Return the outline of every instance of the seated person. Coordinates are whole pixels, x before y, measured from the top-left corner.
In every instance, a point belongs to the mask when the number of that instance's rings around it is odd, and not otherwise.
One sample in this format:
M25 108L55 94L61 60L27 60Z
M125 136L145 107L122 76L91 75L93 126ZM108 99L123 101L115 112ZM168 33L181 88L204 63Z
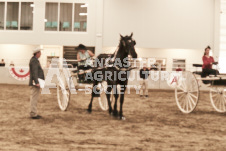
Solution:
M212 64L215 62L213 57L209 55L209 52L211 48L209 46L205 48L204 56L202 58L203 62L202 71L201 77L205 77L211 75L215 75L215 76L220 73L218 72L220 71L212 69ZM208 81L204 80L203 81L205 84L210 83Z
M79 71L80 69L85 70L87 70L91 68L92 68L93 63L92 62L91 57L95 56L94 55L90 50L87 50L86 46L82 44L79 44L78 48L77 46L78 54L77 52L78 67Z
M10 66L15 66L12 60L10 63Z

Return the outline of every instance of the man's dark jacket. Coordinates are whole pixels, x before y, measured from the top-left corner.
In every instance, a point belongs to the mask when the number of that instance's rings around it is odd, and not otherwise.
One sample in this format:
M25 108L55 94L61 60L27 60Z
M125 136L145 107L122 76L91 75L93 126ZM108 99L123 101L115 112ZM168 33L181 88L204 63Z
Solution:
M30 60L29 66L30 70L30 75L29 86L33 86L33 80L35 84L39 84L38 78L45 80L44 79L44 73L39 61L36 57L32 57Z

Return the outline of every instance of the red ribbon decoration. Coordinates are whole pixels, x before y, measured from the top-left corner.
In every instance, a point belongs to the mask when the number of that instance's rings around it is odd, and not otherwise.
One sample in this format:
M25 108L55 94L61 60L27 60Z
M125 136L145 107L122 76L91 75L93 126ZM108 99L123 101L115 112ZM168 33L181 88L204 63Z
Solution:
M30 71L27 71L29 72L24 75L19 75L15 70L15 68L11 68L12 72L18 77L21 78L28 77L26 76L30 75Z

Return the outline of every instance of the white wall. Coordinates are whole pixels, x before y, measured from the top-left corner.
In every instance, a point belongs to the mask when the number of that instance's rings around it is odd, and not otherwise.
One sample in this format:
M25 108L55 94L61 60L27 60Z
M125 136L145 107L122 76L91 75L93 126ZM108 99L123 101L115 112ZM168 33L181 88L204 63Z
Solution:
M43 48L45 50L42 50L42 54L39 60L40 60L41 63L43 67L46 67L47 65L47 57L49 56L53 56L61 58L63 58L63 48L62 46L52 45L44 45Z
M62 45L67 45L74 46L83 43L89 46L96 46L98 54L102 50L102 45L106 51L106 47L117 47L119 40L119 33L123 34L129 34L134 31L134 38L137 42L138 54L140 56L150 57L167 58L167 68L171 69L172 59L186 59L188 64L197 63L202 63L201 58L204 48L208 45L213 46L214 42L214 15L216 15L214 2L220 0L137 0L64 0L64 2L84 2L89 3L87 33L63 32L48 32L44 31L44 24L43 20L45 15L45 2L47 1L34 0L35 4L34 17L34 31L0 31L0 44L14 44L31 45L22 52L15 52L18 53L25 53L28 48L29 53L24 55L30 58L30 47L34 45L58 45L54 51L59 54L62 54ZM46 51L40 61L45 64L45 59L53 48L48 52ZM0 52L1 58L9 58L9 56L4 57L5 53L3 48ZM48 0L48 2L60 2L60 0ZM13 49L19 51L20 47ZM28 0L20 0L24 2ZM11 50L6 52L9 53ZM12 54L12 59L14 54Z
M32 51L36 46L37 45L26 45L10 44L11 45L4 44L0 44L0 59L4 59L6 63L6 66L10 66L9 65L12 60L16 67L17 66L28 66L30 58L33 56Z
M35 5L34 14L34 31L0 31L0 44L20 44L43 45L66 45L75 46L81 43L83 43L88 46L96 46L98 53L101 51L102 47L117 46L119 39L119 33L124 35L134 32L134 38L137 42L137 47L148 48L167 48L198 49L202 49L208 45L213 46L214 40L214 16L215 0L104 0L48 0L48 2L85 2L89 4L88 11L88 19L87 32L83 33L73 32L49 32L44 30L45 0L34 0ZM15 0L7 0L11 2ZM24 2L28 0L20 0Z
M43 45L67 45L74 46L83 43L89 46L94 46L98 47L98 53L102 47L102 45L106 47L118 45L119 37L119 33L124 35L134 32L134 38L137 42L137 47L148 48L169 48L198 49L202 49L207 45L213 46L214 24L214 1L218 0L104 0L61 0L61 2L85 2L89 4L88 13L88 20L87 31L86 33L64 32L50 32L44 31L44 21L43 21L45 14L45 0L34 0L35 5L34 16L34 31L0 31L0 44L20 44ZM60 0L48 0L48 2L60 2ZM11 2L15 0L7 0ZM28 0L20 0L24 2ZM103 31L103 38L102 35L102 29Z
M185 59L186 61L186 70L190 71L195 69L192 67L192 64L196 63L198 64L202 64L202 58L204 51L205 50L193 49L163 49L155 48L157 49L151 48L136 48L136 51L138 55L138 58L153 58L166 59L166 70L168 71L172 71L173 59ZM104 47L103 50L104 53L112 53L115 51L116 47Z
M221 50L220 53L219 61L219 65L220 71L219 69L220 73L224 73L225 75L226 71L226 65L225 67L226 61L226 51Z
M63 56L63 48L62 46L52 45L30 45L9 44L0 44L0 59L4 59L6 63L6 66L10 66L9 65L12 60L16 67L17 66L27 66L29 65L29 61L33 55L33 49L39 46L39 47L43 48L41 56L39 60L42 66L45 67L46 67L47 60L47 56L54 56L62 58Z
M214 24L214 0L104 0L104 27L103 44L105 47L114 46L118 46L119 37L119 33L125 35L134 32L134 38L137 42L137 47L148 48L171 48L194 49L202 49L209 45L213 46Z

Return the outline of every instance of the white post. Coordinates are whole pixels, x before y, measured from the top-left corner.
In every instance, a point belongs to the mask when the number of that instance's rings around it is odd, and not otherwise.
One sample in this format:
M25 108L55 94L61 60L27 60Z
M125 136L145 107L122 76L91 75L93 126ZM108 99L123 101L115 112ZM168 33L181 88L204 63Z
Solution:
M100 54L101 52L102 54L103 42L103 22L104 6L104 0L96 0L97 4L96 2L96 38L95 53L96 56Z
M221 9L220 0L215 0L214 9L214 44L213 51L214 49L213 56L217 62L218 60L219 62L220 48L220 17Z

